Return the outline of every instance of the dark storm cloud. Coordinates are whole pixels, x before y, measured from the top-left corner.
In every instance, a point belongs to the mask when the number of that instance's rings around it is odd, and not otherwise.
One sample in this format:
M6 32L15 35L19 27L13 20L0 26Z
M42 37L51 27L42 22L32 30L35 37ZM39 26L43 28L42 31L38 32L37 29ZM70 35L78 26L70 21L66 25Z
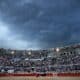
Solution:
M13 0L0 0L0 13L1 21L5 23L5 24L9 24L8 29L9 27L9 31L13 34L11 35L18 35L21 37L17 39L17 43L19 39L23 44L30 42L30 44L28 44L29 48L31 47L35 47L44 48L53 47L57 46L70 44L75 43L76 43L80 42L79 33L80 35L80 4L80 0ZM26 47L25 45L24 47Z

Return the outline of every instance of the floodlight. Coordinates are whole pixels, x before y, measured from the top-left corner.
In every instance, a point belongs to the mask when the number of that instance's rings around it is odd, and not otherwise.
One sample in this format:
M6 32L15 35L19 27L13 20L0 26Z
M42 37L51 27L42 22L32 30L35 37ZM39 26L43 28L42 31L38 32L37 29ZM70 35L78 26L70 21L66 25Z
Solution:
M61 50L58 48L56 48L56 51L59 52Z

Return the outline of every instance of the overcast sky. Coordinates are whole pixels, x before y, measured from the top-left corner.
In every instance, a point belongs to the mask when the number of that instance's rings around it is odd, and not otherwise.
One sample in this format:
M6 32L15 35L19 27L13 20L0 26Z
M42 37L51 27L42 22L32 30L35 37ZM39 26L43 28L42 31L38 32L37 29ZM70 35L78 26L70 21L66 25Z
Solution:
M58 46L68 45L70 44L79 43L80 41L80 0L0 0L0 47L6 48L21 49L35 49L46 48L50 48Z

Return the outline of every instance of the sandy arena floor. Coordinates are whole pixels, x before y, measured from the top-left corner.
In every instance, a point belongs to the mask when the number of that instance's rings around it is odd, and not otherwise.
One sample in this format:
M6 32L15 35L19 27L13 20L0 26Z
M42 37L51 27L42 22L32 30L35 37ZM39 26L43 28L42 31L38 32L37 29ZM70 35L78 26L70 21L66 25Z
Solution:
M80 77L0 77L0 80L80 80Z

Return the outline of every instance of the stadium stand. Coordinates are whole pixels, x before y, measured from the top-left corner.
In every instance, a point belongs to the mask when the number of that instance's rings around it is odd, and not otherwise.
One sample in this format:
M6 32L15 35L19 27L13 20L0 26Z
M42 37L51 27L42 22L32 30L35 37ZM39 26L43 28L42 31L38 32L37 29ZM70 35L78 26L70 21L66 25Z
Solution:
M63 73L69 73L69 75L72 73L74 73L73 76L76 72L80 77L80 74L77 73L80 73L80 45L74 45L76 46L71 46L56 48L45 50L17 50L5 49L1 48L0 51L0 76L1 74L3 75L4 73L11 74L9 73L14 73L18 75L20 73L24 73L24 74L26 73L28 75L33 74L34 76L36 72L38 75L36 76L39 76L39 73L42 77L43 76L47 75L45 74L48 73L48 75L53 75L50 73L57 73L57 74L59 77L61 72L63 76Z

